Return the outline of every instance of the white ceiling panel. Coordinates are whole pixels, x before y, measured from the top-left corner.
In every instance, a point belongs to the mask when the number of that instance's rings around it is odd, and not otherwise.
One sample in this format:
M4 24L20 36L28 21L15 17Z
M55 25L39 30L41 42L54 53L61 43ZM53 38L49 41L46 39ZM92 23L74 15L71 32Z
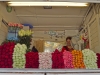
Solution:
M16 14L20 15L18 14L23 15L31 15L35 14L35 8L33 7L15 7Z
M52 24L57 25L76 25L78 21L79 23L81 19L82 20L81 18L38 18L38 24L50 25L54 25Z
M20 14L25 15L36 15L34 14L39 15L62 15L60 14L65 15L84 15L82 16L86 15L83 13L86 12L87 8L88 7L83 8L79 7L80 8L76 7L78 8L72 7L52 7L52 9L45 9L42 7L15 7L17 15L22 15Z
M76 15L79 15L80 14L80 10L83 10L81 8L77 8L65 7L52 7L52 9L43 9L43 7L36 7L36 13L40 15L45 15L43 14L48 15L62 15L60 14L64 15L68 14L66 15L74 15L72 14ZM70 11L69 12L69 10L70 10Z
M15 7L16 15L16 17L17 15L21 23L26 23L31 24L35 27L36 26L39 26L33 29L35 30L59 30L74 29L78 29L81 24L83 19L85 16L86 12L88 8L89 7L52 7L52 9L45 9L42 7L32 7L28 6L30 7ZM57 28L55 27L49 28L49 26L62 26L63 27L57 27ZM71 27L64 27L66 26L73 26ZM48 26L48 27L45 28L45 26ZM43 27L44 25L44 29Z
M21 23L23 24L27 23L28 24L35 25L39 24L37 22L37 18L29 17L19 17Z
M19 18L22 24L23 23L28 23L34 25L40 25L45 26L54 25L61 26L59 25L67 26L71 26L69 25L74 26L79 26L81 24L82 18L43 18L29 17L19 17Z
M34 26L33 30L36 31L40 31L38 30L43 31L53 31L58 30L56 31L68 30L77 30L79 28L77 27L72 27L68 28L70 27L64 28L66 27L62 28L52 28L54 27L50 28L44 28L46 27L42 28L35 28Z

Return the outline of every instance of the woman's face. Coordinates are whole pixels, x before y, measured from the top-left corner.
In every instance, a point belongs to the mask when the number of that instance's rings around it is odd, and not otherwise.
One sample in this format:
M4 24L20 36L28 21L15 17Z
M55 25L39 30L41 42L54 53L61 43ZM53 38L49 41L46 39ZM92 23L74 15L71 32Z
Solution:
M67 39L66 42L68 46L71 46L71 40L69 39Z

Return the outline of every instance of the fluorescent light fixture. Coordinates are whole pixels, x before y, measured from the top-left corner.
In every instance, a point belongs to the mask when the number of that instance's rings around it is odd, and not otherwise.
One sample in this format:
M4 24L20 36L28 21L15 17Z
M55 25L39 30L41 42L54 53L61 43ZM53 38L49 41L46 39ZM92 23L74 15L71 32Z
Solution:
M81 3L69 2L8 2L8 5L11 6L87 6L89 4L85 3Z

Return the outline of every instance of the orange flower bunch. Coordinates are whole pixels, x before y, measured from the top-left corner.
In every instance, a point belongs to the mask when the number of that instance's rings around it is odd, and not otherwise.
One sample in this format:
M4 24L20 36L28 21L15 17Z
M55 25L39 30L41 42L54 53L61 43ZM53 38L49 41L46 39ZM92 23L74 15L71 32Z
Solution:
M82 51L77 50L73 50L72 52L73 60L73 65L75 69L82 68L82 69L86 67L85 66L83 60L83 56Z

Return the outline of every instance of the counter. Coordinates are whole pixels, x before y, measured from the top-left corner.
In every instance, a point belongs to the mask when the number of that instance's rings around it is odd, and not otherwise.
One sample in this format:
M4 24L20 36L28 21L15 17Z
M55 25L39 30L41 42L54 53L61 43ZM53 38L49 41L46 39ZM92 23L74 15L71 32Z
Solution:
M2 68L1 70L0 68L0 75L100 75L100 69L93 70L79 69L11 69L5 68L7 69Z

